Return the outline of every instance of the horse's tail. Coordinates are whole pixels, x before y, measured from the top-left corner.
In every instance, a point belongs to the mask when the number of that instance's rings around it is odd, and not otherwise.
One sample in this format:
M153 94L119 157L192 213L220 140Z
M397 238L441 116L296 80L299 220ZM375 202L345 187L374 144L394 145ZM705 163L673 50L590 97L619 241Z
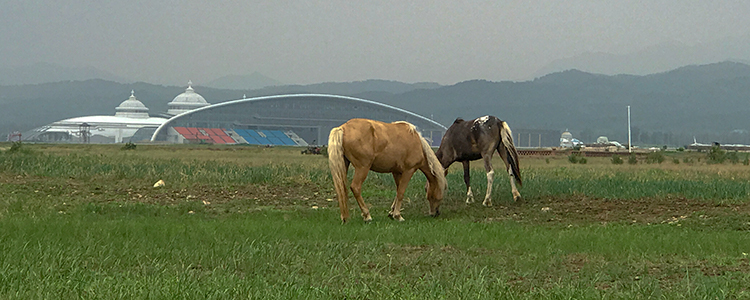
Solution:
M501 121L502 123L501 134L501 139L504 146L507 152L507 159L514 177L516 181L519 185L523 185L522 184L519 165L518 153L514 145L512 136L512 132L506 121Z
M328 145L328 154L329 166L333 180L339 203L340 208L342 211L348 211L347 201L348 199L348 193L346 187L347 168L343 151L343 128L337 127L330 130Z
M443 193L447 186L447 181L445 177L445 173L444 169L441 164L436 155L427 141L418 133L422 146L422 150L427 162L432 175L436 176L438 188L435 196L438 200L443 198Z

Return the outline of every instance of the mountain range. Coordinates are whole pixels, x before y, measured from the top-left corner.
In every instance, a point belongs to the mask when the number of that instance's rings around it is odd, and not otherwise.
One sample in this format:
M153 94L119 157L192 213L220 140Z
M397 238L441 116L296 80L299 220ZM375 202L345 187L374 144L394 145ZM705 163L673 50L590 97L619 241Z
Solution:
M664 72L645 75L605 75L572 70L551 73L528 81L501 81L472 80L444 86L433 83L406 83L382 80L314 84L310 85L281 85L242 89L221 89L204 86L193 86L210 103L267 95L295 93L321 93L345 95L376 101L412 111L448 126L458 117L469 119L488 114L494 115L508 122L512 128L520 130L531 129L561 131L567 130L585 142L594 142L599 135L609 136L610 140L627 141L628 105L631 112L631 127L634 144L666 144L679 146L691 143L694 135L700 142L720 141L726 143L750 143L748 115L750 111L750 65L730 61L713 64L687 66ZM0 133L15 130L24 131L66 118L89 115L113 115L115 107L127 98L134 89L136 97L147 106L152 114L166 111L167 103L184 91L185 87L155 85L143 82L128 84L100 79L78 81L0 86Z

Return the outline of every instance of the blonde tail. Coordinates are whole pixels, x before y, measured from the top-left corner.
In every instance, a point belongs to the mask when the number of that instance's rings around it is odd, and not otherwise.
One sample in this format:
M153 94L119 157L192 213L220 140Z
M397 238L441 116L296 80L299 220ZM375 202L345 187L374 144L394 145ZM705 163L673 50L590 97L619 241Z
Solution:
M329 166L331 173L341 212L342 220L345 221L348 217L348 192L346 188L347 167L346 167L343 149L343 130L340 126L332 129L329 135L328 148L328 154Z

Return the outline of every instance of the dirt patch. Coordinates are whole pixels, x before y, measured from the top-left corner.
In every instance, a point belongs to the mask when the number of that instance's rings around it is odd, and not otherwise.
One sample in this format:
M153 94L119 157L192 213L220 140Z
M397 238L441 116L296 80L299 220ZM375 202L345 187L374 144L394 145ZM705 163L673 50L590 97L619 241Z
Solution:
M561 226L598 223L671 224L678 226L685 224L696 224L741 230L750 230L750 201L741 203L728 203L677 197L629 199L605 199L589 197L583 194L563 197L547 197L512 203L498 203L488 209L479 203L466 204L460 199L445 199L441 208L441 218L472 218L480 222L489 222L513 220L517 222ZM218 213L244 212L255 209L271 207L279 209L308 208L329 208L336 209L338 205L330 186L321 187L311 183L280 185L253 184L238 186L195 185L185 188L164 187L154 188L153 183L124 180L117 182L91 182L73 178L61 178L55 179L5 174L0 174L0 184L6 186L5 193L18 193L30 195L41 200L48 201L50 206L61 204L70 205L92 202L98 203L115 202L133 202L163 205L175 205L191 201L202 202L208 210ZM416 200L405 199L405 214L413 216L427 211L426 201L422 199ZM374 214L385 214L393 198L381 199L366 199L368 205L380 207ZM350 208L358 210L353 202Z
M537 200L532 203L514 203L510 205L501 205L494 208L497 214L487 220L514 220L538 223L558 223L569 224L592 223L618 223L627 222L632 223L651 224L664 223L677 224L681 222L698 221L705 222L720 216L733 215L750 215L750 203L731 204L721 203L714 203L709 201L689 199L678 197L632 199L601 199L584 196L573 196L565 198L545 198Z

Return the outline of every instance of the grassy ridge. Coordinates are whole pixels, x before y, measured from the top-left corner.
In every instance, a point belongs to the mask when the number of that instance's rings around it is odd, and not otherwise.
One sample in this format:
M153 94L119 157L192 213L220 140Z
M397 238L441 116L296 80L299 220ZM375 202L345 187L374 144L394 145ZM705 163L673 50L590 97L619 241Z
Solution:
M239 298L312 299L329 298L388 299L445 298L593 299L610 298L748 298L750 238L747 234L748 171L740 166L614 166L593 160L587 165L569 165L524 159L524 203L511 203L507 177L495 176L494 208L463 204L464 191L461 170L453 167L448 177L450 188L441 218L426 217L423 175L416 175L408 188L404 223L384 218L394 194L391 175L370 173L365 188L366 201L372 205L374 221L367 225L358 220L342 227L333 194L325 157L300 155L296 149L140 147L135 151L121 151L110 146L51 147L34 145L22 151L0 154L0 298ZM670 202L676 197L690 199L704 209L724 205L727 211L689 213L668 223L572 221L571 216L590 212L540 212L541 206L559 203L576 204L580 197L595 199L585 205L621 201L625 203ZM480 201L486 184L483 170L472 169L474 191ZM157 189L150 187L157 179L164 179L168 186ZM666 211L660 218L675 216Z

